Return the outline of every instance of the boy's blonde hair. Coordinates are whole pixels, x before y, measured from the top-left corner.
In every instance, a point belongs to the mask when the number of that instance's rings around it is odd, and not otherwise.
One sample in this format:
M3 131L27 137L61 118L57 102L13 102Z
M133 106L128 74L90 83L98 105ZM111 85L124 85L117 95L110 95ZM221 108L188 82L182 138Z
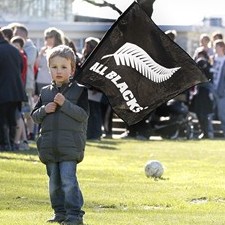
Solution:
M48 65L49 67L50 60L55 57L57 56L61 57L66 58L66 59L71 61L71 66L73 71L74 70L76 69L76 58L74 53L72 49L69 47L65 45L60 45L58 46L57 46L51 49L47 52L47 59Z

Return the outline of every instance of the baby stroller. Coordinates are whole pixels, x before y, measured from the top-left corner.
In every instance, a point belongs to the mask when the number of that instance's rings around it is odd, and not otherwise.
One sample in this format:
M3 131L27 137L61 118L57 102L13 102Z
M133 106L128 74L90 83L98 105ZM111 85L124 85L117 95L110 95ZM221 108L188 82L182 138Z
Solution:
M148 122L148 130L149 136L161 136L162 138L169 139L175 139L180 138L193 139L195 136L195 127L193 119L193 114L189 112L188 107L184 102L172 99L166 103L165 103L159 107L153 112L151 113L149 117L146 121L147 124Z

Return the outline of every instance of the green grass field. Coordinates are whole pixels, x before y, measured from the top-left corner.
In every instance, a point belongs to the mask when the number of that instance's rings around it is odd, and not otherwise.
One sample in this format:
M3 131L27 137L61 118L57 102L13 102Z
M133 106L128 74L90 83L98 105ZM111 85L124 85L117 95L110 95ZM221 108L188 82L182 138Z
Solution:
M84 161L78 167L78 177L85 201L84 209L86 213L84 219L87 225L184 225L200 225L225 224L225 141L221 140L202 141L157 141L113 140L107 139L100 142L87 142L86 152ZM0 152L0 225L41 225L46 224L46 220L52 216L52 211L49 203L48 192L48 180L45 170L45 166L39 162L34 143L30 151L14 153ZM162 179L154 180L145 176L144 167L147 161L152 159L156 159L162 162L165 168Z

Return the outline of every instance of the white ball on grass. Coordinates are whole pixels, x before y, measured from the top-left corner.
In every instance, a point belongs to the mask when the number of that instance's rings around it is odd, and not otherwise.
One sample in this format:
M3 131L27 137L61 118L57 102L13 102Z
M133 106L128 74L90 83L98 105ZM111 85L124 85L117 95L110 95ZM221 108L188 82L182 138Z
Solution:
M156 160L151 160L147 162L145 166L145 175L148 177L156 178L160 178L163 174L164 173L164 169L162 163L160 161Z

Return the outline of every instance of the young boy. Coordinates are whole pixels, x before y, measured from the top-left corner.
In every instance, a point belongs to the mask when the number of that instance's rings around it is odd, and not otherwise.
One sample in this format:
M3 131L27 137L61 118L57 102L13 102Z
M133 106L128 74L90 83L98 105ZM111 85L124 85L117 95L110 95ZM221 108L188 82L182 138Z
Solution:
M38 101L31 115L35 123L41 124L40 134L37 140L37 146L40 160L46 165L47 173L49 177L49 190L51 205L54 211L54 216L46 222L57 222L66 225L82 225L84 212L81 209L83 205L83 198L79 186L76 175L77 164L83 160L86 137L86 131L89 112L87 90L84 86L79 85L75 81L71 82L70 78L74 74L76 67L75 56L71 48L64 45L60 45L50 50L47 58L50 71L52 78L52 84L42 88Z

